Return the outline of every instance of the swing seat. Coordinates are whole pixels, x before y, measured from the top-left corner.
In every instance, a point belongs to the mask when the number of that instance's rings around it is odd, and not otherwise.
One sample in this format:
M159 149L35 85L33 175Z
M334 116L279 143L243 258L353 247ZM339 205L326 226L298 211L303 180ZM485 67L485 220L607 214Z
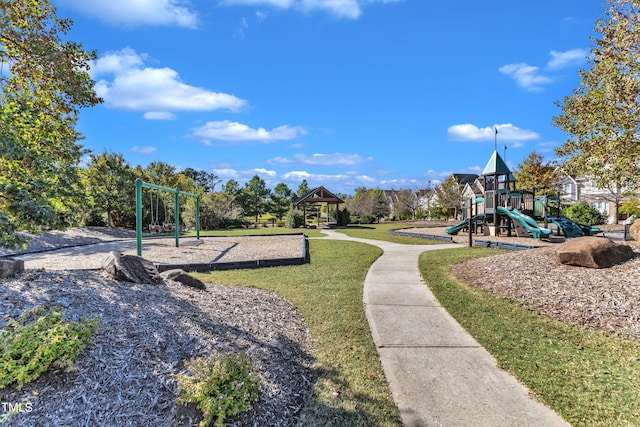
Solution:
M161 226L157 224L149 224L149 231L155 233L160 233L162 230Z
M175 227L173 223L164 223L163 226L164 231L167 232L171 232L175 230Z

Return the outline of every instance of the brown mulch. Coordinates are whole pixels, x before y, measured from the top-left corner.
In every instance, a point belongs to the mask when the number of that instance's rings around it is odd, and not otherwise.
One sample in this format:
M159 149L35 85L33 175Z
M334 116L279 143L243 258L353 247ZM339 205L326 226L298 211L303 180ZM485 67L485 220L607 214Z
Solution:
M289 426L295 423L297 415L310 392L313 379L314 359L309 333L301 315L291 303L273 293L257 289L208 283L204 291L169 282L159 285L141 285L111 280L100 271L30 268L27 260L27 272L16 279L0 279L0 313L14 317L34 306L62 306L69 321L99 316L101 328L94 336L94 343L76 359L74 371L52 370L20 390L12 386L0 391L0 402L31 402L32 410L9 416L7 426L197 426L202 416L194 407L176 404L177 384L172 375L184 372L184 361L193 358L240 351L248 353L262 381L260 394L251 411L228 420L237 426ZM73 237L58 234L39 236L33 247L50 247L61 242L83 243L83 232L75 230ZM58 268L66 268L65 255L57 255L47 259ZM104 236L88 233L88 240L106 240ZM170 250L159 246L158 251L166 255ZM6 321L0 318L0 329L6 327ZM8 415L0 406L0 417ZM238 242L232 246L239 250Z
M640 245L636 242L625 242L635 250L636 255L633 259L610 268L598 269L564 265L558 261L554 247L545 247L508 253L485 258L470 259L452 267L453 273L459 278L474 287L508 299L549 318L580 327L610 333L626 339L640 340Z

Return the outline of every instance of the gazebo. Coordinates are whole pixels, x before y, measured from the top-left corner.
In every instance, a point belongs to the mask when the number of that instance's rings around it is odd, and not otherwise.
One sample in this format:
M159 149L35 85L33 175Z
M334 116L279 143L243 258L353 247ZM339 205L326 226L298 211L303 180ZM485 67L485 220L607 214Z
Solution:
M345 201L336 196L324 187L320 186L308 192L293 202L295 209L302 209L305 220L306 218L307 206L315 206L319 204L327 204L327 214L329 210L329 206L335 204L336 206L336 213L339 209L339 205ZM318 214L318 227L320 224L320 217Z

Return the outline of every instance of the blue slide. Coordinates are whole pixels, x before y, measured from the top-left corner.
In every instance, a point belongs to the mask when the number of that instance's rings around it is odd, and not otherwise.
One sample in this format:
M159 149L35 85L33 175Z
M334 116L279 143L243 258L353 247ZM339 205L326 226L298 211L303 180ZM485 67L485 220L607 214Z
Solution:
M446 233L450 235L457 235L459 231L463 229L468 227L468 220L464 220L455 226L450 227L446 229ZM474 223L484 223L485 221L485 215L483 214L478 214L480 215L475 215L471 217L471 221Z
M534 219L511 207L507 208L500 206L497 207L497 212L506 215L511 219L518 237L525 237L530 236L538 239L547 238L552 234L552 230L544 227L541 227Z

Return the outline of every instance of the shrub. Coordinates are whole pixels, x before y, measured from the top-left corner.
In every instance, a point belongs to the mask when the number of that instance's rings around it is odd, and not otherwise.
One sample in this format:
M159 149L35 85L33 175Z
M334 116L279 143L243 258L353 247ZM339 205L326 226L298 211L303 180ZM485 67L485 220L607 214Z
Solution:
M222 427L226 418L240 413L249 410L253 401L258 397L260 381L255 373L248 356L243 353L227 355L222 355L211 358L198 358L185 361L185 367L194 374L190 375L181 374L173 376L178 381L179 391L178 403L195 403L198 409L203 412L203 419L200 423L200 427L208 426L215 420L215 426Z
M632 216L636 218L640 217L640 199L634 198L629 200L622 202L619 211L622 214L626 214Z
M94 333L98 327L98 317L92 320L82 319L79 323L63 321L63 310L59 308L46 309L40 306L23 312L18 319L12 319L8 316L4 316L8 324L6 329L0 331L0 390L15 382L18 388L35 379L48 370L51 366L72 369L72 362L75 357L90 344Z
M337 210L336 215L336 222L338 226L346 226L350 224L351 220L349 209L345 208L341 210Z
M597 225L606 223L607 218L596 209L590 205L585 201L580 201L574 205L564 209L563 212L564 216L578 223L586 225Z
M304 225L305 221L303 212L299 210L291 208L288 212L286 218L286 223L289 228L298 228Z

